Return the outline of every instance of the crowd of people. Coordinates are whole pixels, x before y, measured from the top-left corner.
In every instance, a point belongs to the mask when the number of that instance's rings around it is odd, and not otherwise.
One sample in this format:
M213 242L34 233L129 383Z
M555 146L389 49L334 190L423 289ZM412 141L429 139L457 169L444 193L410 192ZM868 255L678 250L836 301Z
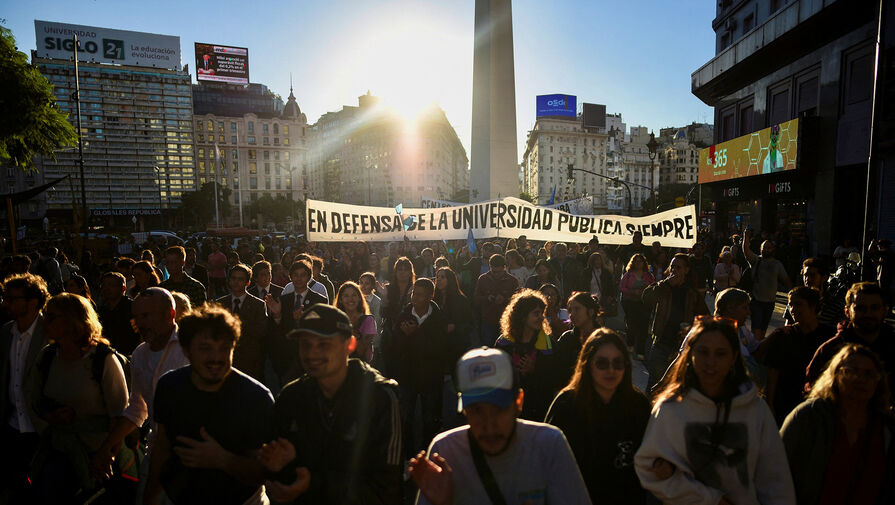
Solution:
M295 237L228 244L213 237L171 246L164 243L126 244L118 257L101 259L52 248L1 258L3 326L0 330L0 416L3 420L0 504L404 504L586 504L878 504L895 502L895 420L890 393L895 374L895 330L886 322L891 307L889 286L881 283L892 264L882 242L866 254L880 273L871 281L845 282L849 251L837 249L835 258L805 258L796 276L775 255L775 242L746 232L724 242L699 240L688 252L644 244L639 232L628 245L536 243L524 237L474 242L311 243ZM779 291L787 295L783 326L771 328Z

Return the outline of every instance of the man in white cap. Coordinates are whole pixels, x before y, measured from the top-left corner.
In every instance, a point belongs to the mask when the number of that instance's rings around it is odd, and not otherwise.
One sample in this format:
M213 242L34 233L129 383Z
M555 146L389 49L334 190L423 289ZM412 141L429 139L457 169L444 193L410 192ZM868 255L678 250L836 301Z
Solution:
M420 491L416 504L437 505L477 503L541 505L547 503L590 504L591 500L566 439L560 430L550 425L518 419L523 403L523 392L519 387L509 355L498 349L480 348L468 351L458 362L456 373L460 409L470 424L439 434L433 441L427 454L422 452L410 461L410 472Z

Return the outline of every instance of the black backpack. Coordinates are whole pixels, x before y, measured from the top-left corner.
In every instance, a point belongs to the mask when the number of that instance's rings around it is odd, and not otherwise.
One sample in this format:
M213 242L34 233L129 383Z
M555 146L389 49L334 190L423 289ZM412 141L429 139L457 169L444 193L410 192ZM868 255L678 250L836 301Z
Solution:
M102 380L106 357L111 352L118 361L124 371L126 383L130 391L131 365L130 360L125 356L117 351L109 345L101 342L97 346L92 358L91 367L91 377L96 381L99 386L102 395ZM51 365L57 354L58 348L58 344L54 343L49 345L44 350L37 365L41 380L39 392L43 397L43 389L49 374Z

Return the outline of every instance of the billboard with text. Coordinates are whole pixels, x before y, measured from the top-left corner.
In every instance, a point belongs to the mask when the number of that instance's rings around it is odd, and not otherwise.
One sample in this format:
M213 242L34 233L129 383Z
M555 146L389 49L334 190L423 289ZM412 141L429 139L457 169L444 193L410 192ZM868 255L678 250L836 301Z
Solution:
M767 128L702 149L699 154L698 182L701 184L797 169L798 164L799 128L799 119L794 119Z
M79 43L78 60L83 61L175 69L179 69L181 64L180 45L180 37L148 33L119 30L81 25L35 20L37 57L70 60L74 51L73 35L77 35Z
M536 117L549 116L558 116L577 117L577 97L573 95L554 94L550 95L537 95L536 100L537 108Z
M195 51L197 74L197 81L210 81L237 84L249 84L249 65L247 48L235 47L201 43L195 43Z

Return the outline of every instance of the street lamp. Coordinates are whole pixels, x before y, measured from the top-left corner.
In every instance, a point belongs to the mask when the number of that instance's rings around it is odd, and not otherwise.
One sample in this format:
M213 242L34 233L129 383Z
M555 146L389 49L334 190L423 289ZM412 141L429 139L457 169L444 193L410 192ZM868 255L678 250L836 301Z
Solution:
M650 132L650 139L647 146L651 163L651 171L650 176L651 186L655 186L655 165L654 161L657 155L659 144L655 139L654 133ZM651 194L653 195L656 206L656 212L658 212L658 192L651 189Z

